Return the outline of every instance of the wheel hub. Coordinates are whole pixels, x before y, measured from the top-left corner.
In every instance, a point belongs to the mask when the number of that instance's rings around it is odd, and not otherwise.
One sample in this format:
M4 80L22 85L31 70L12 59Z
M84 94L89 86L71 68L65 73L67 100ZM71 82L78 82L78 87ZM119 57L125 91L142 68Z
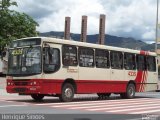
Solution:
M133 88L130 88L129 91L129 95L132 96L134 95Z
M65 96L69 98L72 96L72 90L69 88L68 87L65 91Z

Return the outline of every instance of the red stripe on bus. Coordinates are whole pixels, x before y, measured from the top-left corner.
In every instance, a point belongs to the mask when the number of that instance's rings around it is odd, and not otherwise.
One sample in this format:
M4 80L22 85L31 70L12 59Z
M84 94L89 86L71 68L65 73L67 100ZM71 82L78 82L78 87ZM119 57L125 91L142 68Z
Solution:
M146 51L141 50L140 53L141 55L145 55L146 53Z
M77 88L77 93L107 93L116 93L125 92L128 81L110 81L94 80L75 80ZM64 81L65 80L56 80L52 79L48 80L44 79L42 81L42 79L38 81L41 81L39 85L40 87L39 92L37 91L36 90L35 93L37 92L43 94L54 94L52 93L60 94L61 92L61 88ZM28 91L24 92L29 94L30 93L35 91L30 91L29 90L31 86L7 86L7 92L12 93L14 93L13 89L17 87L18 88L27 88ZM37 78L36 82L38 80Z
M136 80L137 83L137 81L143 84L138 85L137 90L137 91L142 92L146 91L145 90L145 84L147 81L148 71L138 71L137 76L135 80ZM149 53L150 52L146 51L141 50L140 53L142 55L149 55Z
M135 81L137 83L142 83L143 73L143 71L138 71L137 74ZM140 92L141 90L141 84L137 84L136 89L136 91Z
M77 93L108 93L119 93L126 92L126 86L127 88L128 81L121 81L103 80L75 80L75 81L77 88ZM28 85L24 86L7 86L7 92L12 93L17 93L14 90L14 88L27 88L27 91L24 92L29 94L33 93L50 94L60 94L61 92L62 85L64 81L65 80L59 79L33 79L30 81L32 81L36 80L38 84L37 87L37 91L32 91L28 90L33 86ZM141 85L142 72L139 72L136 79L136 91L138 92ZM24 80L19 80L20 83L20 81L22 82ZM6 81L10 81L12 80L8 80ZM35 87L34 85L33 87Z

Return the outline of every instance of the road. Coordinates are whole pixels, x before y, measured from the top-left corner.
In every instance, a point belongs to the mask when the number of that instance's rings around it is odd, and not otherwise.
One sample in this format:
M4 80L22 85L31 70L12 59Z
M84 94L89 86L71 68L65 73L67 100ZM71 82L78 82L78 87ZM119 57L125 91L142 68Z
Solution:
M13 94L7 94L5 91L4 86L1 86L0 93L0 113L3 114L38 114L47 115L44 117L48 120L48 117L53 118L53 116L59 120L63 118L63 119L68 120L72 119L75 120L111 120L141 120L144 115L158 115L160 119L160 93L158 92L136 93L136 98L134 99L121 99L118 95L114 95L114 94L109 98L103 99L103 100L98 98L95 94L89 95L76 95L76 97L73 102L65 103L59 102L59 99L55 97L45 97L43 101L41 102L36 102L32 100L30 96L20 96ZM2 80L1 78L1 82L2 84Z

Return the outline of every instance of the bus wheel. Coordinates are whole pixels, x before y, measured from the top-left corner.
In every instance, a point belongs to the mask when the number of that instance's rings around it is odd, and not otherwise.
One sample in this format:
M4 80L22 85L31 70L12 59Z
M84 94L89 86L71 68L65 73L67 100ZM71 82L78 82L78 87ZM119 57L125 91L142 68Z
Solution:
M36 101L41 101L44 97L44 95L40 94L32 94L31 97Z
M60 101L65 102L69 102L73 100L74 96L74 90L73 85L69 83L65 83L62 88L62 92L59 96Z
M135 97L135 85L131 83L131 85L130 83L127 87L126 93L121 93L120 95L122 98L131 99Z
M108 97L110 97L111 93L97 93L97 94L100 99L104 99Z

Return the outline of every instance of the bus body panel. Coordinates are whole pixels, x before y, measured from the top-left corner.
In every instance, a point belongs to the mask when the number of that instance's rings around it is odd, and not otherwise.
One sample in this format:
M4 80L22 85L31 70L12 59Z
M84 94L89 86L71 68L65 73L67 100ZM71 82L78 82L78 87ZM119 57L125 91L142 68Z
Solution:
M128 79L125 80L124 73L125 71L124 70L112 69L110 75L111 73L111 80L114 81L128 81Z

